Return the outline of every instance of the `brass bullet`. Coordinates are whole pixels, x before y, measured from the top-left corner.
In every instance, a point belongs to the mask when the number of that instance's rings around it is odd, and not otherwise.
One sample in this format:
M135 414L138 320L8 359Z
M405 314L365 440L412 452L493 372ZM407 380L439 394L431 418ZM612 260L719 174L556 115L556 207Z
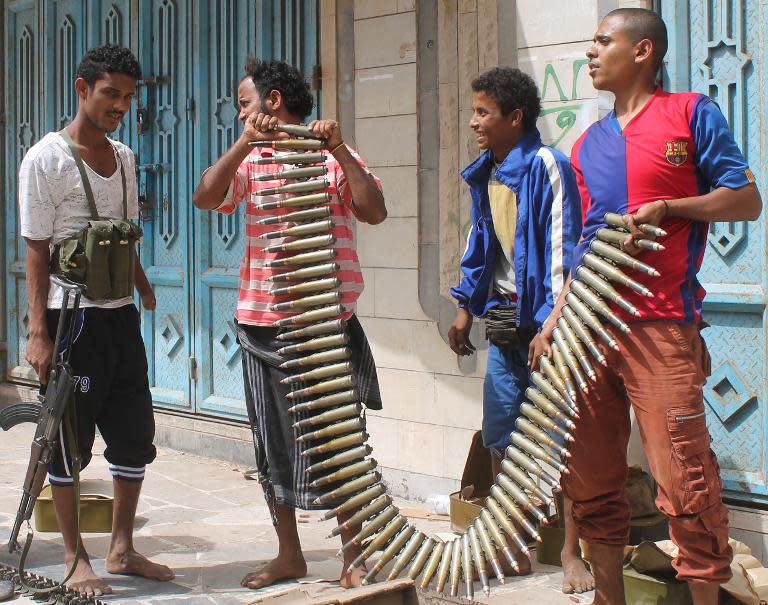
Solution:
M467 597L471 600L474 596L474 571L471 548L467 531L461 536L462 562L462 573L466 588Z
M572 400L576 400L577 396L577 391L572 379L571 376L570 370L562 353L556 343L557 342L552 342L551 347L556 368L563 381L566 386L566 391L568 395Z
M555 347L558 348L577 385L584 393L588 393L589 389L587 381L576 358L564 338L560 328L555 328L552 333L554 342L552 343L553 351Z
M503 550L507 559L514 568L519 571L519 567L510 548L509 547L504 536L508 536L523 553L530 558L531 554L525 541L502 508L500 504L490 497L486 499L486 509L481 511L480 515L495 540Z
M411 536L400 554L396 558L387 580L393 580L397 578L405 567L415 556L425 539L425 535L420 531L415 531Z
M338 290L304 297L290 301L279 303L274 303L269 305L269 311L284 312L296 311L314 307L335 303L341 301L341 294Z
M366 524L362 528L350 541L342 545L341 552L346 552L352 548L361 545L366 538L373 535L386 526L400 514L397 507L393 505L388 505L381 513L377 515ZM403 520L401 526L406 522L402 516L398 518Z
M364 548L361 553L348 567L348 571L351 571L360 565L374 553L384 546L399 531L407 524L407 520L403 516L396 515L394 519L381 529Z
M461 538L457 538L453 541L452 548L450 579L450 595L454 597L458 595L458 589L461 578L462 556L462 542Z
M557 321L558 328L561 334L564 338L567 345L575 355L577 360L583 371L592 381L596 381L596 373L587 356L587 352L563 315Z
M309 387L289 392L285 397L292 399L307 397L319 394L328 393L337 390L345 389L356 386L354 376L350 375L325 381L319 382Z
M369 471L374 470L377 466L377 461L374 459L367 459L345 467L328 475L314 481L310 483L310 487L315 488L323 487L342 480L362 475Z
M446 547L446 543L437 540L425 566L420 585L421 589L427 589L436 573L438 574L438 582L439 580L439 575L438 568L440 567L445 555Z
M281 333L276 336L277 340L287 341L296 339L340 332L344 330L346 326L346 320L337 319L303 327L299 329Z
M254 204L256 209L262 211L279 209L284 208L297 208L307 206L313 206L321 204L328 204L331 200L331 194L324 192L286 198L274 201L258 203Z
M276 268L287 267L320 262L321 263L325 261L332 260L337 254L335 249L322 249L298 254L283 258L265 261L264 268ZM273 279L272 281L277 281Z
M375 484L379 483L381 476L379 472L373 472L354 479L335 489L317 498L313 501L313 505L322 505L334 502L346 495L351 495Z
M600 295L612 302L636 317L640 317L641 315L637 308L623 297L606 281L587 267L583 265L577 268L576 273L579 279L592 288Z
M344 465L362 458L368 455L372 452L371 445L367 445L358 446L335 455L322 461L312 465L305 469L305 474L311 474L319 472Z
M322 409L353 401L359 401L359 395L355 389L350 390L321 397L317 399L299 404L295 405L288 409L288 413L299 413L313 410Z
M513 463L509 460L503 459L501 464L503 473L523 488L531 492L533 496L541 500L546 506L551 506L554 502L551 496L547 494L540 488L536 484L526 472L518 466Z
M618 245L626 240L629 234L627 233L606 228L599 228L596 232L596 237L605 242ZM665 250L664 246L655 241L644 239L635 239L633 243L638 248L653 251L661 251Z
M308 281L293 285L281 287L274 287L270 289L269 294L276 297L297 294L302 294L318 292L339 288L341 285L341 280L336 277Z
M292 252L312 249L316 248L320 248L331 245L336 241L332 234L325 234L316 236L298 239L285 243L271 245L263 248L264 253Z
M338 272L340 268L338 263L333 262L331 263L325 263L278 274L274 274L266 277L265 281L278 283L287 282L298 281L314 277L320 277Z
M377 516L383 511L392 505L392 499L388 494L377 498L364 507L349 518L345 522L340 524L331 531L327 538L335 537L343 532L362 525L362 523L372 517ZM396 510L393 506L393 515L396 514Z
M338 451L347 448L365 443L369 436L364 430L359 432L342 436L304 451L300 453L301 456L306 457Z
M284 164L290 164L294 165L301 164L312 164L325 162L327 155L321 152L284 154L267 157L263 157L247 160L251 163L259 165Z
M496 478L497 485L493 487L499 487L505 491L515 504L520 506L535 516L540 523L544 524L548 523L547 515L535 505L519 486L503 473L499 473ZM520 521L519 522L528 530L528 527ZM494 496L499 499L498 495ZM503 505L505 503L499 502Z
M250 147L266 147L278 150L310 150L323 149L324 145L324 141L313 139L274 139L276 140L253 141L249 142Z
M327 520L345 513L356 510L382 495L386 494L386 487L379 483L373 485L365 490L350 497L340 505L331 510L324 513L320 519Z
M521 412L530 419L544 428L549 430L558 434L566 441L573 442L574 439L571 433L565 429L548 415L541 410L530 403L524 402L521 406ZM569 428L575 427L574 423L562 414L559 410L554 410L558 412L555 417Z
M560 482L550 475L532 458L524 452L511 445L506 448L505 453L507 458L531 474L541 479L548 484L554 489L560 489Z
M475 530L489 562L498 580L501 584L505 584L506 580L498 555L497 550L493 544L488 530L486 527L482 517L477 517L473 523Z
M338 363L325 366L287 377L280 380L280 384L290 384L295 382L319 380L343 374L348 374L354 371L353 363L347 362Z
M308 192L317 191L328 188L330 182L326 179L317 179L297 182L268 188L263 188L253 193L257 196L265 196Z
M351 349L348 347L340 347L342 348L331 349L309 354L298 358L285 361L277 367L284 370L315 365L347 359L351 358Z
M294 327L326 319L334 318L344 313L344 307L339 304L317 309L313 309L305 312L275 321L273 325L276 327Z
M416 579L433 553L438 543L432 537L426 537L422 543L408 570L407 577L412 580Z
M566 401L559 390L541 373L537 371L533 371L530 376L532 384L536 386L541 392L553 402L560 406L567 407ZM547 363L551 366L551 362L547 359Z
M599 240L593 240L590 244L590 249L599 256L615 262L622 265L627 266L653 277L660 277L660 273L654 268L642 262L638 261L632 256L606 243Z
M455 540L445 544L438 568L436 584L435 590L439 593L443 593L451 571L452 563L453 543Z
M397 534L385 549L370 571L366 575L362 581L363 586L369 584L387 563L394 558L412 536L416 529L408 525L398 534Z
M617 351L619 350L618 344L608 331L606 331L594 313L574 294L569 292L566 296L566 300L569 306L580 319L602 339L608 346Z
M562 309L562 316L571 328L576 336L581 340L596 360L602 365L607 367L607 359L600 350L589 332L587 327L583 324L574 311L566 304Z
M548 379L548 380L560 394L564 398L567 394L567 390L563 381L559 373L551 360L545 355L541 355L539 359L539 367L540 365L542 375Z
M625 333L630 333L631 331L626 323L621 320L597 294L583 283L575 279L571 281L571 292L577 296L589 307L607 319L615 326Z
M323 140L315 134L308 126L293 124L278 124L275 128L276 131L285 133L295 137L307 138L308 139Z
M525 392L526 397L534 404L551 416L555 417L565 423L563 413L570 417L578 417L567 404L563 403L556 405L544 395L532 387L528 387Z
M569 458L570 454L567 449L559 445L551 436L524 417L521 416L516 419L515 424L518 430L523 434L527 436L533 441L537 443L542 447L548 449L556 455L562 458Z
M649 298L654 296L653 292L642 284L631 278L613 264L605 260L588 251L582 258L582 263L608 279L629 288L642 295Z
M282 180L308 178L327 175L327 169L325 165L321 165L301 168L279 170L272 173L256 175L251 177L251 180L259 182L278 180Z
M628 229L621 214L607 212L604 215L604 220L608 226L624 229ZM638 229L648 235L656 237L662 237L667 235L666 231L657 226L645 223L637 225Z
M328 348L342 346L348 344L349 338L346 333L340 333L329 336L325 336L317 338L294 345L288 345L277 350L277 353L282 356L286 355L306 352L320 350Z
M486 596L490 596L490 587L488 574L488 570L484 554L474 525L471 525L468 529L467 533L470 547L473 566L477 569L483 591Z
M358 417L353 419L335 423L315 431L301 435L295 439L297 442L302 443L308 441L326 438L361 430L365 428L365 422L363 418Z
M506 490L497 485L493 485L491 489L491 495L488 499L496 502L506 514L519 524L529 535L538 541L541 541L540 536L535 527L518 506Z
M535 458L542 460L560 472L565 474L569 474L567 467L559 460L554 456L550 454L543 448L525 436L516 432L512 432L511 437L512 443L519 448Z
M293 429L302 430L308 427L316 426L349 418L359 416L364 407L359 403L347 405L332 409L326 412L311 416L293 424Z
M272 239L288 237L301 237L319 234L333 230L333 220L322 220L292 226L264 233L262 237L266 239Z

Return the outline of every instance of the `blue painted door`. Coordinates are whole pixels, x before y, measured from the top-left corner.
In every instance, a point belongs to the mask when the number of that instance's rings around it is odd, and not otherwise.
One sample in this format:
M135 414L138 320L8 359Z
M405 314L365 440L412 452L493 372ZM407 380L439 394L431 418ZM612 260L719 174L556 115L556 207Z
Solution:
M711 225L700 279L708 292L704 305L705 319L712 327L703 332L712 357L712 373L705 390L708 418L728 497L755 502L768 502L766 446L768 429L766 347L766 219L764 214L757 222L719 223ZM768 200L768 147L766 139L768 107L765 84L768 68L765 40L768 33L768 4L759 0L662 0L660 8L670 30L671 40L667 69L671 90L694 90L707 94L719 104L754 173L764 200Z
M5 53L9 57L8 72L6 173L15 176L24 153L45 132L59 129L73 118L78 108L72 84L77 64L86 49L107 42L128 46L138 55L144 74L133 109L114 136L132 147L137 159L142 228L141 261L157 295L157 311L142 313L142 328L149 361L150 382L156 406L241 420L245 417L239 347L235 339L233 315L236 304L239 266L244 247L245 227L243 208L231 218L195 211L190 197L202 171L224 153L240 133L236 104L236 90L247 54L287 59L312 76L318 55L318 0L213 0L202 2L181 0L57 0L45 3L17 0L6 3ZM34 374L24 361L26 326L26 291L24 285L24 247L17 236L16 179L10 178L5 193L6 212L7 304L9 311L9 378L34 380Z

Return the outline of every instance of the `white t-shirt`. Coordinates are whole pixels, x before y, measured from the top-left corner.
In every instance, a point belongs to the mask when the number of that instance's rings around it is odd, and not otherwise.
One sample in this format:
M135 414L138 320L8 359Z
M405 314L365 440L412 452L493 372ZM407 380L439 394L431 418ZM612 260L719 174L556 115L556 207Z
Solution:
M19 174L19 196L21 236L35 241L49 239L55 244L75 235L86 226L91 216L81 177L74 158L67 144L60 134L53 132L47 134L27 152L21 164ZM85 163L85 168L93 193L97 210L100 218L123 219L122 184L119 163L114 174L109 177L101 176ZM134 156L129 147L118 141L111 141L123 164L126 179L127 213L129 220L138 219L138 199ZM115 308L134 302L131 297L96 303L83 297L80 306L97 306L103 308ZM62 292L60 288L50 283L47 308L61 308Z

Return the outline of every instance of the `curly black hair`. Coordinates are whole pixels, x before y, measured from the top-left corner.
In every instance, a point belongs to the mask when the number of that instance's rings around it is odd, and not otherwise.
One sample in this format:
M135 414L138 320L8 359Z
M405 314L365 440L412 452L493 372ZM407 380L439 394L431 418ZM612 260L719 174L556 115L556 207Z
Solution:
M531 77L516 68L502 67L497 67L484 72L472 81L471 86L474 93L482 92L493 98L500 108L504 117L517 108L523 112L523 124L526 131L534 129L541 110L541 103L536 85Z
M262 60L250 55L245 62L245 72L252 80L263 101L272 90L278 90L282 96L288 111L303 120L311 114L314 104L314 100L309 85L305 80L300 70L282 61L274 60Z
M106 44L87 51L77 69L76 78L83 78L91 88L105 73L121 73L129 76L137 80L141 78L141 69L137 59L129 49L121 46L110 44Z

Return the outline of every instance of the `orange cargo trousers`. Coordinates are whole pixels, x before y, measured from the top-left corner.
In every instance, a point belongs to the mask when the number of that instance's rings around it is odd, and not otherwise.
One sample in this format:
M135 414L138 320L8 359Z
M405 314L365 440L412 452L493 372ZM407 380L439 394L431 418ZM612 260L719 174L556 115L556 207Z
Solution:
M566 495L574 501L573 512L581 540L609 545L625 545L629 534L629 509L625 493L627 470L626 454L630 431L630 404L634 410L651 472L658 485L657 507L669 518L670 537L679 548L679 556L672 562L680 579L723 583L731 577L732 552L728 542L728 512L721 499L722 485L717 460L710 447L711 440L706 424L702 389L710 370L710 358L698 326L665 321L633 323L629 335L607 327L619 344L620 353L600 344L609 367L596 364L597 382L589 384L589 393L579 404L581 417L574 432L575 443L571 444L570 475L564 475L563 486Z

